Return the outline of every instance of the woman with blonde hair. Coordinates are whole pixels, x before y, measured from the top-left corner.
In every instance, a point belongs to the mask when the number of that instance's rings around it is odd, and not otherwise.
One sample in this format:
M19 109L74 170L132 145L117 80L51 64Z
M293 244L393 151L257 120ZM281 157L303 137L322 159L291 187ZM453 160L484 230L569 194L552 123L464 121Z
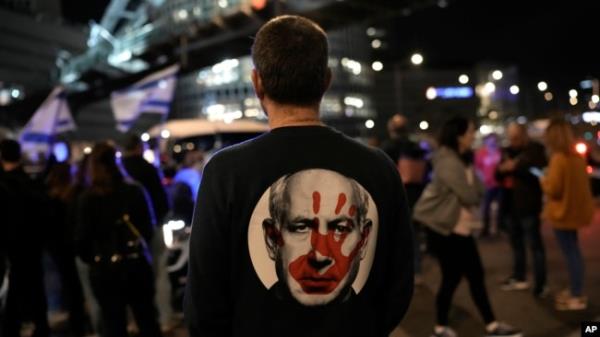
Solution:
M587 299L583 294L584 264L578 242L578 230L591 223L594 210L593 200L589 178L586 172L586 161L576 153L573 133L570 126L564 120L552 120L546 130L545 137L546 144L550 153L550 161L546 175L541 178L541 185L547 200L542 214L544 219L552 225L559 245L566 259L570 282L570 289L561 293L556 297L556 310L584 310L587 306Z

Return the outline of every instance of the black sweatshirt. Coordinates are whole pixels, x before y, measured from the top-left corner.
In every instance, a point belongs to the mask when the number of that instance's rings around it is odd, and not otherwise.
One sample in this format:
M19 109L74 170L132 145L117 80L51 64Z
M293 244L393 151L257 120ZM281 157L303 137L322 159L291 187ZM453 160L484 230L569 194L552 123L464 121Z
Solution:
M198 196L193 222L188 280L185 299L185 316L192 337L219 336L388 336L405 314L413 292L413 242L403 187L395 165L381 151L369 148L327 127L307 126L278 128L255 139L220 151L206 165Z

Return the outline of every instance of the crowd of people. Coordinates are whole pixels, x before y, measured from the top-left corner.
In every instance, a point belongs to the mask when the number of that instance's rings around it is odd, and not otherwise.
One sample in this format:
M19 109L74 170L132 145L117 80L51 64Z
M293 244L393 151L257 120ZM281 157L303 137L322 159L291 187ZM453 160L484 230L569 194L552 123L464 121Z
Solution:
M51 164L42 176L33 178L24 170L20 145L17 141L6 139L0 142L0 195L3 218L1 227L1 280L6 279L9 288L0 315L2 336L20 336L24 327L28 327L32 336L48 336L50 332L47 315L48 304L44 281L45 270L56 270L60 279L60 294L52 294L60 298L61 308L68 312L69 330L74 337L95 333L105 336L128 336L128 306L141 336L159 336L170 327L172 315L171 293L166 267L166 250L160 225L170 211L182 207L191 216L193 202L191 188L172 182L166 186L161 172L143 158L143 143L138 135L131 134L121 146L123 155L117 160L115 145L106 141L96 144L90 154L84 157L76 164L65 162ZM54 268L50 268L43 256L48 256Z
M594 203L585 159L575 151L575 139L570 125L561 119L552 120L547 127L543 140L545 146L529 137L526 125L515 123L508 124L506 135L506 147L499 147L499 137L494 134L484 135L480 149L474 150L475 130L473 122L463 118L452 118L443 125L438 140L438 147L433 156L431 174L423 174L423 167L427 161L426 155L420 156L421 166L412 165L411 173L402 174L404 160L415 160L414 149L418 144L405 137L392 143L396 146L384 145L384 149L397 164L402 177L418 175L420 183L413 209L413 220L416 234L425 227L427 251L438 259L442 275L442 279L436 298L437 316L433 336L450 337L457 335L449 326L448 313L454 292L463 276L467 279L472 297L489 331L496 329L499 335L513 335L517 329L496 321L484 283L485 268L482 264L475 237L497 236L502 232L507 234L513 255L512 270L506 280L499 285L501 289L507 291L532 289L534 298L543 299L550 295L547 279L545 247L541 234L542 221L551 224L566 262L570 283L570 287L555 294L556 310L584 310L588 305L583 289L584 264L578 242L578 230L592 222ZM533 287L527 280L526 246L531 250L533 269ZM403 118L397 115L391 119L393 141L398 129L404 128ZM419 261L423 250L417 249L415 284L421 283ZM408 200L414 200L413 188L415 179L411 178L406 184Z
M33 181L24 170L19 142L7 139L0 141L0 215L0 281L8 274L8 295L1 315L2 337L17 337L28 327L32 337L50 336L47 296L45 292L43 254L50 256L61 278L61 298L73 337L95 333L105 337L128 337L130 314L141 337L160 337L173 312L166 277L165 246L160 227L175 202L191 213L193 199L197 199L190 247L190 263L185 310L191 336L255 335L276 336L387 336L403 317L411 300L413 283L422 283L421 275L422 246L438 260L442 277L436 296L436 321L432 337L453 337L449 313L455 291L463 278L467 279L471 296L485 324L485 336L521 336L521 330L497 319L484 281L486 271L475 239L507 232L514 259L506 281L499 286L505 291L532 289L533 297L549 297L545 248L539 229L543 221L551 224L568 267L570 286L554 296L557 310L582 310L588 306L583 285L584 264L578 242L578 230L591 223L594 206L585 160L575 152L573 131L564 120L551 120L542 143L529 138L526 125L512 123L507 127L505 148L495 134L484 137L483 146L475 151L476 122L462 117L451 118L442 125L433 155L411 139L406 118L395 114L388 125L391 138L381 146L387 156L323 125L319 118L319 103L332 78L327 66L327 42L325 32L312 21L291 15L273 19L258 32L252 50L255 67L252 80L261 105L268 111L271 131L250 142L221 151L205 166L199 191L195 184L177 197L168 192L179 188L166 188L161 172L142 157L144 143L134 134L121 145L121 159L114 144L100 141L73 169L71 162L51 164L41 178ZM526 276L526 246L532 251L534 282L531 288ZM194 163L186 163L183 170L200 184L200 173ZM298 42L282 55L281 47L292 38ZM176 178L174 170L166 170L168 178ZM281 75L293 68L293 74Z

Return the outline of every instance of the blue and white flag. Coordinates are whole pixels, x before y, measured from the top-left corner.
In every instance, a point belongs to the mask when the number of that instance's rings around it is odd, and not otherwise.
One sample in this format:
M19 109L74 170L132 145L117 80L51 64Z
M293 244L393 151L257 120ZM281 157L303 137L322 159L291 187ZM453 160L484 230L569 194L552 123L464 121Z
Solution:
M76 129L76 126L72 117L63 87L56 87L36 111L31 118L22 131L20 137L20 141L23 147L24 151L31 151L35 150L47 153L49 147L54 141L56 135L60 133Z
M117 125L117 129L124 132L128 130L142 113L153 113L162 114L166 118L169 112L171 103L173 96L176 83L176 75L179 69L177 64L150 75L129 87L112 93L111 98L111 104Z

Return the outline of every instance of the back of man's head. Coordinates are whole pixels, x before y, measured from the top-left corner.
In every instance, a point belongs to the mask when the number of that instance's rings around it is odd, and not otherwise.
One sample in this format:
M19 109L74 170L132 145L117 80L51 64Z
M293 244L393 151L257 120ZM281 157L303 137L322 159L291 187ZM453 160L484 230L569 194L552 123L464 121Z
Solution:
M131 133L126 136L126 137L123 143L123 150L128 154L141 154L143 151L143 145L140 136L136 134L132 133Z
M316 23L303 17L286 15L274 18L264 25L257 33L252 49L252 58L261 81L265 94L272 100L280 104L288 104L300 106L307 106L319 103L329 84L330 74L328 67L328 44L326 34Z
M5 139L0 142L0 158L3 162L12 163L16 163L20 162L21 158L21 149L20 145L17 141L10 139Z

